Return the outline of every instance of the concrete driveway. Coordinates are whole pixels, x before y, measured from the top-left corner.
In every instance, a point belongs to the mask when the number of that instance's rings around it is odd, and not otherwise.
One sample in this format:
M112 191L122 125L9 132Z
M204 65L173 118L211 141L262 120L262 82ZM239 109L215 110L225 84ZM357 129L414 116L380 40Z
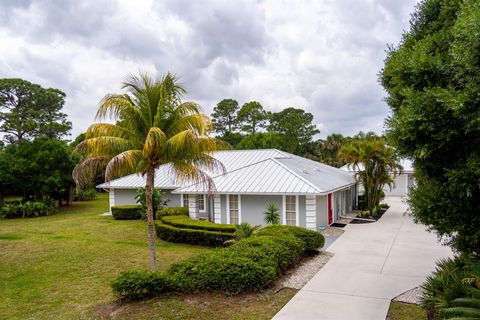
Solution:
M391 197L385 200L392 206L378 222L369 224L356 224L347 226L344 234L329 247L327 251L334 252L334 256L294 297L273 319L360 320L385 320L391 299L408 290L421 284L434 269L435 263L439 258L452 256L451 250L439 244L435 235L426 231L424 226L415 224L409 216L404 214L407 208L401 198Z

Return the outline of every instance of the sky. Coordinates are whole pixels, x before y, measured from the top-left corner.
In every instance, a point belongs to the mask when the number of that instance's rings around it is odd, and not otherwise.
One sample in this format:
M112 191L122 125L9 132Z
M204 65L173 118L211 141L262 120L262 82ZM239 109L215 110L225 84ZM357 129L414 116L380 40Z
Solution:
M1 0L0 5L0 78L21 78L44 86L58 88L67 94L64 110L73 125L71 140L86 129L94 120L94 114L102 97L109 93L120 93L122 81L129 75L142 71L160 76L168 72L177 75L188 91L185 100L198 102L209 115L217 103L224 98L234 98L241 104L254 100L259 101L267 110L275 112L287 107L301 108L313 114L321 138L333 133L352 135L361 130L381 133L389 109L384 101L385 93L378 81L378 74L382 67L388 44L397 44L403 32L408 29L410 16L416 4L416 0L244 0L226 0L222 1L192 0L134 1L76 0Z

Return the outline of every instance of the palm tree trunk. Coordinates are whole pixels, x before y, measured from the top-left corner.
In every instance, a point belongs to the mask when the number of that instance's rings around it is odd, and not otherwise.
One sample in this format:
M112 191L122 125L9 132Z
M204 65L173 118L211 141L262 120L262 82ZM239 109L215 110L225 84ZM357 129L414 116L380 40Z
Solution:
M150 268L153 272L155 269L155 237L154 216L152 198L152 191L154 187L154 183L155 169L154 167L148 169L146 177L146 201L147 213L148 239L150 255Z

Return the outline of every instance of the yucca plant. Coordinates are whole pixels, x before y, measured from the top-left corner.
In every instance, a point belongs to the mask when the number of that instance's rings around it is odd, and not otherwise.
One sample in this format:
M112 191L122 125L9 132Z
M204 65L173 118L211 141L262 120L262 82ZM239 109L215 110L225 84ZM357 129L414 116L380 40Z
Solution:
M279 209L277 205L273 203L271 203L267 205L266 210L264 213L264 221L267 225L274 224L280 224L280 218Z
M222 164L212 157L209 153L225 146L222 142L206 135L213 128L209 117L201 113L199 105L193 102L182 102L182 96L187 92L178 82L177 78L169 73L160 79L142 73L138 76L131 76L123 84L124 94L108 94L101 102L96 115L96 120L101 121L112 117L116 124L101 122L92 124L85 133L85 140L76 147L76 151L83 155L85 160L74 169L73 175L77 184L82 185L93 171L105 169L105 181L128 174L137 173L147 177L145 186L148 230L148 239L150 254L150 269L155 270L155 244L154 221L152 201L152 190L154 186L155 169L162 164L171 164L171 172L178 182L203 182L211 191L215 186L205 170L223 170Z

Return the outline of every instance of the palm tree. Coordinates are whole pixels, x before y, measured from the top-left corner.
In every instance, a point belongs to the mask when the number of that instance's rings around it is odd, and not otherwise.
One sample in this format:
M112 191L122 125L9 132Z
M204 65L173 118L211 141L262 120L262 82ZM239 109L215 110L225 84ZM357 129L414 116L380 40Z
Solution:
M91 125L86 131L85 140L75 148L86 159L74 169L73 175L77 184L85 183L91 172L105 168L105 181L128 174L139 173L146 177L146 200L149 248L150 252L150 269L155 270L155 246L154 215L152 203L152 191L154 187L155 170L159 165L171 163L171 174L180 182L202 182L212 191L215 186L206 171L224 170L222 164L208 154L223 147L224 143L206 135L213 128L209 117L201 113L200 107L194 102L182 102L181 98L186 91L178 82L177 78L169 73L160 79L156 79L142 72L139 76L131 76L122 84L127 93L119 94L110 94L104 97L99 106L96 116L97 121L113 118L117 124L98 122Z
M385 185L392 186L395 175L399 173L402 168L398 161L398 157L395 149L387 145L384 139L380 137L369 135L357 138L342 146L339 151L339 157L351 165L357 172L357 179L362 182L365 189L365 194L367 209L371 210L378 205L382 191Z

